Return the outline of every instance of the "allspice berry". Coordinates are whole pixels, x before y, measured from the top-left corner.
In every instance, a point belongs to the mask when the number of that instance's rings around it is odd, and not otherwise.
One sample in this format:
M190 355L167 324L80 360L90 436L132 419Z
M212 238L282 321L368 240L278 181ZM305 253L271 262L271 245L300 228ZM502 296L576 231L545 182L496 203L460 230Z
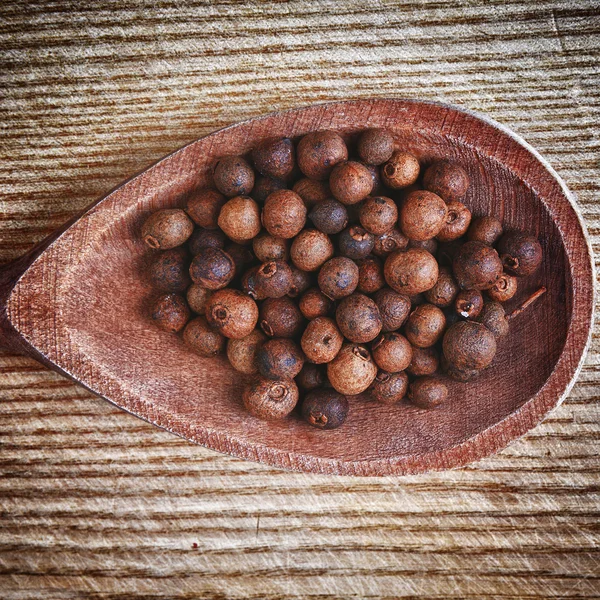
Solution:
M267 297L264 294L260 295L256 289L256 275L260 266L254 266L249 269L243 274L241 278L240 283L241 290L255 300L263 300Z
M206 318L210 326L228 338L238 339L249 335L256 326L259 314L258 307L253 299L241 291L227 288L215 291L206 304Z
M374 293L385 286L385 279L383 273L383 266L381 260L378 258L371 255L357 261L359 269L359 278L357 290L358 291L364 294L370 294Z
M364 343L373 340L380 333L382 326L382 319L376 304L373 300L363 294L355 293L341 300L336 310L336 321L342 333L349 341L357 343Z
M189 257L185 248L177 247L160 253L154 260L150 266L149 275L154 287L163 291L178 292L182 292L189 286L191 282L189 274Z
M194 283L187 289L186 296L187 302L191 310L196 313L203 315L205 314L206 306L208 300L212 294L212 291L205 288L199 284Z
M399 214L399 225L402 233L410 239L419 240L426 240L435 237L445 225L447 216L447 206L443 199L435 194L422 190L410 193L402 204Z
M489 289L498 279L501 275L503 270L503 266L499 256L495 249L481 242L474 241L463 244L453 260L453 271L455 278L462 289L471 290L469 289L484 290Z
M179 246L186 242L193 232L194 227L192 222L183 210L179 209L163 209L153 213L147 218L142 227L142 237L145 243L152 248L166 250Z
M392 135L388 130L374 128L363 131L358 139L357 150L362 161L370 165L381 165L390 159L394 150L394 139Z
M328 430L340 427L346 419L349 411L349 405L345 396L331 389L321 389L310 392L305 398L302 405L302 415L305 421L316 428Z
M433 346L442 336L446 327L446 318L442 310L438 307L428 303L424 303L416 307L414 311L410 314L404 327L404 331L407 338L413 346L423 348Z
M377 375L377 367L373 361L369 352L366 347L356 344L344 344L335 358L327 366L327 373L329 381L335 390L344 395L354 395L359 394L366 390L371 384Z
M273 236L287 239L295 237L303 228L305 224L307 211L306 207L300 196L291 190L280 190L270 195L265 202L262 213L262 222L266 230Z
M231 366L237 371L247 375L253 375L258 373L257 356L258 351L267 339L265 335L262 331L255 329L248 335L242 338L236 339L228 339L227 344L226 353Z
M420 167L418 160L415 156L409 153L400 151L396 151L386 163L382 167L381 172L383 181L386 186L393 189L399 189L407 187L415 183L419 175Z
M476 379L480 375L480 371L476 369L465 369L456 367L449 362L443 354L442 354L440 362L442 370L447 376L456 381L463 382L467 382Z
M491 246L495 244L502 234L503 230L502 224L497 218L490 216L484 216L474 219L472 222L467 233L467 241L477 241L482 242Z
M432 255L436 255L438 248L438 241L434 238L427 240L408 240L408 248L419 248L424 249L431 253Z
M384 192L384 188L379 167L378 166L366 164L365 166L369 171L371 175L373 182L373 186L371 191L371 195L380 195Z
M421 348L417 347L413 347L412 358L410 365L406 368L407 374L417 377L419 376L430 375L436 372L439 367L439 358L438 353L434 347Z
M274 260L286 261L289 256L289 241L285 239L275 237L264 231L252 240L252 248L257 259L262 262L268 262Z
M472 321L459 321L451 326L446 332L443 339L443 353L449 364L463 370L472 369L481 370L490 365L496 353L496 341L494 335L483 324Z
M359 211L359 217L362 227L374 235L380 235L391 231L394 227L398 219L398 210L394 201L388 197L382 196L367 197L361 204Z
M297 235L292 243L290 254L291 260L299 269L310 272L318 270L322 265L334 255L334 247L329 237L324 233L315 229L305 229Z
M423 186L428 190L443 198L447 202L458 200L465 194L469 186L470 181L468 176L464 169L458 165L446 160L435 162L425 171L423 178Z
M411 300L406 296L388 288L385 288L378 291L375 295L374 300L379 310L382 321L382 332L395 331L401 327L409 316L411 308Z
M336 234L342 231L348 225L348 213L345 205L337 200L330 198L315 204L309 213L308 217L316 228L326 234Z
M199 226L206 229L217 229L218 225L218 219L222 206L227 202L227 198L222 194L215 190L207 188L202 188L192 193L188 200L187 204L186 211L190 218Z
M284 381L279 381L257 376L244 389L242 397L245 408L253 415L263 420L272 421L283 419L293 410L297 403L299 398L299 392L295 382L290 380Z
M161 295L155 302L152 308L151 317L154 322L160 329L174 333L180 331L186 324L190 317L190 310L184 298L176 293Z
M304 178L297 181L291 189L301 197L307 208L311 207L330 198L331 196L331 191L327 181L318 181L314 179Z
M194 283L199 284L208 289L213 290L224 288L233 279L235 272L235 265L231 256L221 249L208 247L201 250L194 258L190 266L190 275Z
M518 286L517 282L517 278L506 273L503 273L493 286L487 290L487 295L493 300L500 302L504 302L511 299L515 295Z
M463 240L456 240L449 242L439 242L436 257L440 266L447 266L452 267L454 259L461 249L463 244Z
M301 339L301 347L308 360L316 364L322 364L327 363L334 359L341 347L343 342L343 337L333 319L326 317L318 317L308 323Z
M498 252L505 270L511 274L520 277L527 276L536 271L540 264L542 259L542 250L539 241L534 237L518 231L509 231L502 236L498 243Z
M454 303L455 312L462 317L468 319L475 319L480 313L483 307L484 303L482 295L479 290L461 290L455 298Z
M254 200L260 204L264 204L264 203L269 195L277 191L287 188L286 182L276 179L270 177L260 176L256 180L251 195Z
M306 362L305 363L300 372L296 377L295 380L299 388L306 391L324 387L328 382L325 372L327 368L323 365L318 365Z
M408 375L404 372L389 373L380 370L369 389L371 397L378 402L384 404L394 404L405 398L408 388Z
M439 241L443 242L447 242L455 240L463 236L468 230L471 220L471 212L463 203L456 201L452 201L447 204L447 214L445 222L442 228L436 236Z
M342 256L340 257L335 257L326 262L321 268L318 275L318 286L325 295L333 300L337 300L350 295L356 290L358 284L359 274L359 268L351 259Z
M342 203L346 205L356 204L365 198L371 193L373 186L373 181L371 173L368 168L359 162L350 161L340 163L334 167L331 173L329 181L330 188L333 196Z
M227 236L235 242L242 243L249 241L259 234L261 229L260 216L260 209L257 203L253 199L248 196L238 196L229 200L221 209L218 220L218 225Z
M254 185L254 171L248 162L243 158L239 156L227 156L220 159L214 167L213 176L214 183L219 191L227 197L244 196L250 193Z
M405 336L395 332L390 332L382 334L376 338L372 345L371 350L373 359L379 368L390 373L398 372L407 369L412 360L413 348Z
M451 306L460 289L453 276L451 270L447 267L441 267L439 270L438 278L434 286L429 290L424 293L425 299L430 303L439 307L443 308Z
M253 277L253 289L258 298L279 298L286 295L290 291L293 281L291 268L286 262L277 260L270 261L259 266Z
M251 250L246 246L233 242L225 246L225 251L233 260L235 267L235 278L238 278L245 270L248 265L254 262L255 257Z
M259 324L261 328L269 337L288 338L296 337L301 334L304 324L304 319L300 310L296 304L291 298L285 296L277 298L267 298L261 303L259 311Z
M412 248L405 251L396 251L388 256L384 265L384 274L386 281L390 287L399 293L410 296L429 290L435 285L439 275L438 264L434 257L427 250Z
M268 139L261 142L252 150L251 157L255 167L262 175L271 177L275 179L285 180L292 174L295 164L295 150L292 141L288 138L279 138L277 139Z
M381 235L375 236L375 241L372 253L379 257L385 257L397 250L405 250L409 245L409 239L401 232L396 227L391 230Z
M281 380L293 379L300 371L304 363L304 356L297 343L288 338L274 338L265 342L257 352L257 363L260 374L270 379Z
M189 239L187 245L190 252L194 257L204 248L210 247L223 249L227 240L226 235L219 229L212 230L196 227Z
M183 341L188 346L196 353L206 358L215 356L223 352L226 340L223 336L208 325L206 318L202 316L198 316L190 321L186 326L183 333Z
M499 302L493 301L486 301L480 314L477 318L477 321L483 324L486 328L490 330L496 339L502 338L508 334L509 330L509 323L506 317L505 311L503 307Z
M297 267L293 265L291 266L292 276L292 285L287 295L292 298L297 297L302 294L313 285L313 279L310 273L297 268Z
M344 141L341 136L332 131L318 131L306 134L300 141L297 148L297 162L303 174L312 179L321 180L326 179L337 164L348 160L348 150Z
M409 387L408 398L411 403L419 408L428 409L432 409L437 407L443 403L448 398L448 389L445 383L437 377L433 376L425 376L417 379L411 383Z
M368 232L360 226L351 226L340 233L338 237L338 246L340 254L347 257L355 260L363 258L370 254L374 247L375 240L374 235Z
M311 320L318 317L327 316L330 314L333 308L333 301L329 298L318 288L310 288L299 298L299 308L302 314L306 319Z

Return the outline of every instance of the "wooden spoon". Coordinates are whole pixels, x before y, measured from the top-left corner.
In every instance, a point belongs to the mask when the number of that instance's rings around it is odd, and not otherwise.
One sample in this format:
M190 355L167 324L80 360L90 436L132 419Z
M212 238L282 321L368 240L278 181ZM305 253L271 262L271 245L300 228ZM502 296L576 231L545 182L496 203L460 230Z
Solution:
M594 276L591 248L572 195L552 168L529 146L505 128L485 118L442 104L401 100L379 99L332 103L267 115L222 129L184 147L115 189L46 241L0 273L0 328L4 345L34 357L124 409L156 425L215 450L285 468L310 472L361 475L403 474L456 467L495 452L529 430L565 398L579 370L589 341L593 316ZM211 167L221 155L247 153L262 137L285 136L296 138L312 130L332 129L350 139L366 127L384 127L394 132L398 147L415 153L424 165L441 156L459 162L468 172L472 183L464 201L475 213L498 216L507 227L528 231L541 240L545 261L536 274L520 282L520 291L509 311L542 285L548 292L512 322L510 334L501 342L494 364L474 382L450 384L450 402L436 410L426 411L408 405L380 406L366 398L352 398L350 418L339 430L321 431L311 428L295 416L279 423L266 423L246 414L241 402L242 377L230 368L225 358L203 359L189 352L177 336L160 331L149 322L147 306L155 294L144 275L144 267L152 253L140 239L140 225L157 208L183 205L188 192L209 182Z

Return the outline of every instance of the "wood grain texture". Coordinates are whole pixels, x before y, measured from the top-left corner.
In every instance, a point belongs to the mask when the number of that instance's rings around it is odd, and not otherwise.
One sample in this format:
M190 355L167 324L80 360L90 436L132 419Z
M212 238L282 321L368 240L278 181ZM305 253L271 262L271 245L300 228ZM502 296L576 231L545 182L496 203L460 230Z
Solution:
M586 598L600 596L598 443L600 350L597 325L594 342L582 375L567 401L533 432L497 456L459 471L423 476L363 480L289 474L218 455L161 432L95 398L32 361L6 353L1 354L0 588L6 598L139 598L418 597ZM505 2L375 4L311 2L273 4L114 2L87 7L65 2L13 3L0 8L2 160L0 164L0 253L3 261L19 256L95 198L162 155L218 127L269 111L322 100L395 95L440 100L482 111L513 128L547 157L578 196L597 253L600 249L600 213L598 209L599 20L595 3L540 2L533 5Z

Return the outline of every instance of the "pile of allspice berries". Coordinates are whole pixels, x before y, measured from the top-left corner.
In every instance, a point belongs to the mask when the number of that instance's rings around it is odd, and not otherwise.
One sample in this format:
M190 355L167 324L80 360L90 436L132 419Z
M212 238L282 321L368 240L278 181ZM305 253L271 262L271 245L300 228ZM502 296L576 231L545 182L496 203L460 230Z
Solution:
M502 222L491 216L476 216L461 201L470 184L464 168L446 159L432 163L423 171L415 155L397 148L391 131L370 128L354 136L352 146L334 131L311 131L296 142L288 138L264 139L246 156L224 156L213 166L213 185L190 193L186 207L155 211L142 225L142 238L155 252L149 273L155 287L163 292L151 308L151 319L164 331L181 332L189 349L206 358L225 352L233 368L249 377L242 400L249 413L266 420L284 419L297 405L302 392L301 415L310 425L322 429L338 428L347 418L350 397L365 392L378 403L392 404L404 399L423 409L435 408L448 398L447 377L464 382L474 378L495 359L497 340L508 333L508 318L502 303L514 297L520 277L532 274L540 264L543 254L538 239L518 231L503 231Z

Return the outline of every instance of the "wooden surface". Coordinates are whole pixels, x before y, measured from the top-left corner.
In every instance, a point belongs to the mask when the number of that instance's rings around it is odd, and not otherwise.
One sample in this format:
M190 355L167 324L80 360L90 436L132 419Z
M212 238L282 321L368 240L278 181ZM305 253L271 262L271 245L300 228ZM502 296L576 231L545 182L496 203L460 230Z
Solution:
M569 398L539 427L498 455L463 470L428 475L367 480L291 474L215 454L156 429L98 399L32 361L5 352L0 355L1 464L0 589L4 598L138 598L417 597L588 598L600 596L600 466L598 462L600 347L597 332L584 369ZM86 9L81 3L42 2L3 4L0 21L2 137L0 171L0 257L6 261L19 256L95 198L162 155L218 127L275 109L330 99L393 95L440 100L484 112L514 129L543 154L577 194L597 253L600 249L598 105L600 26L596 2L429 4L300 3L252 4L107 3Z

